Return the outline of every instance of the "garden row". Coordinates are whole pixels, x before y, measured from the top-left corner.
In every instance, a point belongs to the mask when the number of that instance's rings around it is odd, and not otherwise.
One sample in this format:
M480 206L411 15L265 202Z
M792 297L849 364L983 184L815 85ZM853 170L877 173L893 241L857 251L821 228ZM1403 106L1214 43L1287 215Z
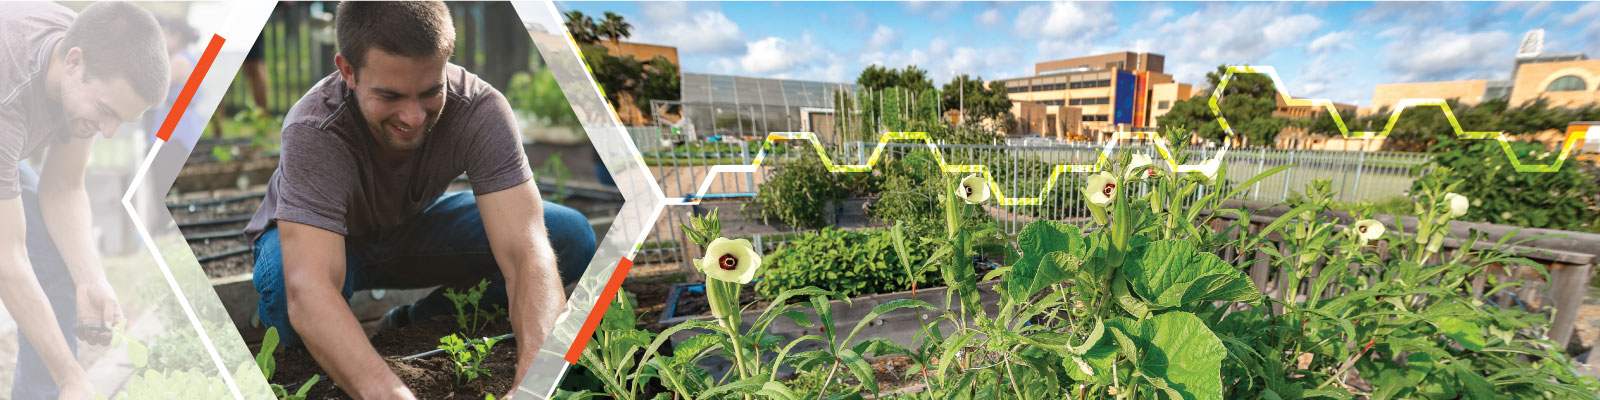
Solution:
M1169 169L1125 154L1107 171L1089 177L1081 189L1093 220L1085 229L1047 219L1030 223L1017 235L1006 235L980 212L992 186L981 178L936 174L909 191L927 191L934 206L917 221L902 217L889 230L860 232L822 231L763 257L743 241L723 239L715 216L698 218L684 230L705 256L698 260L710 313L657 332L635 330L631 312L607 312L607 328L587 348L580 363L598 377L599 389L561 393L573 397L651 398L652 392L670 392L681 398L849 398L887 393L912 398L1366 398L1596 398L1597 382L1576 373L1563 345L1571 330L1569 316L1594 263L1593 235L1559 238L1503 227L1455 222L1474 207L1449 169L1439 168L1412 193L1420 212L1408 218L1329 210L1334 194L1325 181L1309 185L1300 198L1274 206L1226 201L1256 180L1283 170L1274 168L1245 183L1218 182L1220 159ZM910 360L895 389L878 386L882 373L873 362L888 357ZM1535 281L1555 283L1553 302L1534 301ZM742 295L743 286L759 276L756 301ZM1554 303L1557 324L1541 313L1535 303ZM1186 201L1202 187L1215 189L1197 201ZM632 310L620 302L612 310Z

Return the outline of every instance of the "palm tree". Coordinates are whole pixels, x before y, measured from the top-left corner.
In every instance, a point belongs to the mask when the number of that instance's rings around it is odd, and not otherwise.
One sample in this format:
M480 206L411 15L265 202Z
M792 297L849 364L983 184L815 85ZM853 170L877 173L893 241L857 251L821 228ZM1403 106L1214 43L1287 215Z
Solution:
M625 20L623 16L609 11L604 13L604 18L600 25L600 32L612 42L614 46L618 46L621 39L630 37L631 33L632 25Z
M593 19L583 14L582 12L574 10L564 13L565 21L566 26L572 36L574 41L580 44L592 44L599 41L597 34L598 28Z

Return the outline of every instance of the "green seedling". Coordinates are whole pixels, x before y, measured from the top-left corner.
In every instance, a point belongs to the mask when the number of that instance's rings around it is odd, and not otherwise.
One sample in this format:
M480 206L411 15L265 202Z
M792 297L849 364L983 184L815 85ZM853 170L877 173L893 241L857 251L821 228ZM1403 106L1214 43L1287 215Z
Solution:
M482 376L490 376L489 370L480 366L487 357L493 346L500 339L490 338L482 338L467 340L462 339L459 335L454 334L441 338L438 348L448 353L457 379L457 384L466 384Z
M270 327L264 336L261 349L255 358L257 365L266 379L270 381L276 371L276 365L273 353L280 342L276 327ZM281 400L305 400L310 389L321 380L321 375L314 375L293 394L289 394L286 388L279 384L269 384L275 397Z
M456 310L456 320L462 333L475 333L481 330L496 318L508 314L503 306L493 305L491 309L486 310L481 305L482 298L488 287L489 281L485 279L475 286L470 288L463 292L459 292L452 288L446 289L445 296L451 300Z

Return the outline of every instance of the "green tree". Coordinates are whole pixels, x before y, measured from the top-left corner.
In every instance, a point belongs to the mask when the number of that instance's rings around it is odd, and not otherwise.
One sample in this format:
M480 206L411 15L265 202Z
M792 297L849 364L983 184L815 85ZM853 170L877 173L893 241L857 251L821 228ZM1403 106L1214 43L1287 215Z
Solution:
M632 25L626 21L624 17L614 12L608 11L604 13L604 18L599 24L599 31L602 37L606 38L612 42L613 46L619 46L620 40L631 37Z
M981 77L972 77L966 74L961 74L942 86L943 110L960 110L964 108L967 115L963 121L975 121L988 119L1009 120L1011 116L1012 103L1005 90L1004 84L998 81L986 84Z
M599 40L597 33L599 29L593 19L583 14L582 12L574 10L564 13L565 23L566 27L571 34L575 42L581 45L596 44Z
M680 100L681 76L677 65L662 56L656 56L643 67L646 73L637 105L642 112L649 116L650 101L655 100ZM677 112L675 105L665 112L672 113Z
M875 91L881 90L892 87L897 87L911 90L915 92L925 92L934 89L933 81L928 77L926 70L921 69L914 65L910 65L898 70L874 64L864 69L856 81L857 85Z
M651 116L651 100L679 100L680 75L678 67L666 58L658 56L646 62L639 60L632 55L620 56L610 54L610 50L598 44L602 39L610 41L615 46L623 39L629 38L634 27L619 14L609 11L604 13L604 19L599 23L577 11L565 12L566 25L574 38L580 45L584 60L588 65L594 78L612 105L621 105L624 99L630 99L644 116Z
M1218 106L1238 137L1234 138L1241 146L1274 146L1277 136L1289 123L1289 119L1271 115L1277 108L1276 98L1277 90L1268 76L1261 74L1235 74L1229 81ZM1216 121L1216 117L1209 107L1210 93L1214 90L1204 89L1196 96L1176 102L1168 113L1158 118L1159 126L1183 126L1196 130L1197 135L1208 140L1217 141L1226 140L1226 133ZM1217 88L1226 72L1226 66L1219 66L1216 71L1207 73L1207 80L1210 88Z

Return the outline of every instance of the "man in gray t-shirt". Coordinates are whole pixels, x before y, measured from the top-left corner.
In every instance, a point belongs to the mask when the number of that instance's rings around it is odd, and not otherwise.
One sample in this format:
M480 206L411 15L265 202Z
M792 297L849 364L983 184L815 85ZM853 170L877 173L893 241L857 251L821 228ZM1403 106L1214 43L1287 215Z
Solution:
M457 312L443 291L491 281L480 306L506 305L518 352L517 382L521 381L565 301L562 279L576 280L595 252L594 233L581 213L540 199L509 105L500 93L462 68L448 63L455 39L449 12L441 2L395 4L346 2L339 5L334 23L340 52L335 59L339 71L318 82L285 116L280 166L270 181L266 198L245 231L254 239L254 284L261 296L258 310L263 324L277 329L284 344L303 344L340 387L356 398L413 398L409 391L366 340L363 330L346 303L355 290L382 288L422 288L440 286L426 298L390 311L379 324L382 330ZM465 172L473 191L444 194L452 180Z
M94 394L83 369L75 360L78 327L104 332L124 319L114 291L108 281L93 242L88 192L84 185L84 177L95 135L110 137L124 124L132 121L165 98L170 74L164 38L155 18L141 7L125 3L96 3L78 13L54 3L0 3L0 299L16 321L20 332L11 396L15 400L50 399L90 399ZM37 155L47 155L38 172L24 160Z

